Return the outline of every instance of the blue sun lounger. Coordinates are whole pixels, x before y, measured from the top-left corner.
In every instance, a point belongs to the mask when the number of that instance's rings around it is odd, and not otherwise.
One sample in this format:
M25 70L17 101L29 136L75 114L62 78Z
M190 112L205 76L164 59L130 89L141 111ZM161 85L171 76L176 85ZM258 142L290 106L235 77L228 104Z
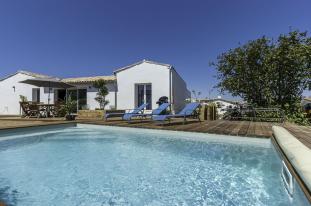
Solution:
M169 120L172 118L184 118L184 123L186 122L186 118L192 117L190 118L197 118L200 122L199 113L195 110L200 107L200 103L194 102L195 103L190 103L185 106L178 114L162 115L153 116L153 120L155 121L159 121L164 122L165 120Z
M122 116L122 120L123 118L123 117L129 114L138 114L142 112L148 104L143 104L138 107L134 109L129 112L125 113L109 113L105 115L105 120L106 120L111 117L118 117Z
M127 120L129 121L134 117L139 117L143 118L149 116L159 115L164 111L170 106L170 103L164 103L162 104L158 107L159 108L153 110L152 113L148 114L129 114L129 113L124 115L123 118L123 120Z

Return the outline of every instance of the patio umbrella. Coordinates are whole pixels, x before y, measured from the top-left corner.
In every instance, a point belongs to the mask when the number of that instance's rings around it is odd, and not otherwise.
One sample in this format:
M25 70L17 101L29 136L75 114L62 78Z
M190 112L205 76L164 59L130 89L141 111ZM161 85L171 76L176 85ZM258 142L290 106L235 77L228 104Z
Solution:
M66 89L70 88L75 87L75 86L68 84L59 80L60 79L52 78L36 78L32 79L27 79L19 82L22 83L33 85L39 87L45 87L49 88L48 99L48 105L50 102L50 92L51 88L61 88Z

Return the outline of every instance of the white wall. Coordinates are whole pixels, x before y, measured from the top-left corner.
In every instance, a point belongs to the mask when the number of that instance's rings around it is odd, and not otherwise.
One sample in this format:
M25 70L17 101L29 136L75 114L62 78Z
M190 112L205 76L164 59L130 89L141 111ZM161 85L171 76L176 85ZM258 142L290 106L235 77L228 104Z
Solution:
M156 103L161 96L165 96L169 97L170 93L169 92L169 86L170 78L169 74L170 70L167 66L164 66L145 62L134 66L125 70L116 73L118 87L117 98L117 109L133 109L135 106L135 84L140 83L152 83L152 109L156 109L158 105Z
M93 110L97 108L100 108L99 103L95 100L96 94L98 91L97 89L90 85L88 85L87 88L87 103L89 107L89 109ZM106 105L105 109L108 109L115 108L115 97L116 87L115 83L109 83L105 86L107 87L109 92L107 96L106 95L106 100L110 101L108 105Z
M98 90L91 85L93 84L78 84L70 83L73 85L78 89L87 89L87 103L88 109L93 110L97 109L95 108L100 108L99 104L95 99ZM106 105L105 109L110 109L115 107L115 99L116 83L109 83L105 86L108 88L108 94L105 99L109 101L109 103L110 104Z
M18 73L8 78L1 81L0 82L0 115L19 115L20 113L20 107L19 103L20 99L19 95L23 95L27 97L28 101L32 101L32 88L38 88L38 87L27 84L22 83L18 83L21 81L34 78L34 77L26 75L21 73ZM48 103L48 93L44 93L44 88L40 88L40 102ZM52 90L50 97L50 102L54 102L53 96L54 97L53 91ZM13 86L15 86L15 90L14 92Z
M187 86L185 82L180 76L173 68L172 70L172 84L173 108L176 113L182 110L185 105L185 101L186 99L191 97L191 94L189 90L188 92Z

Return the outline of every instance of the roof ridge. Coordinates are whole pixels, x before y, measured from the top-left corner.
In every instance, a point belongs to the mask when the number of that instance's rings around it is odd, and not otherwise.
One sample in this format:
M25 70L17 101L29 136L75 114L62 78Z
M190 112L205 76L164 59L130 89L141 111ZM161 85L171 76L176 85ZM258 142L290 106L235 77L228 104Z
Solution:
M100 79L103 79L107 81L115 81L116 79L117 78L113 75L108 75L110 76L97 76L81 77L64 78L60 81L71 83L85 83L92 82L96 81Z
M74 77L70 77L62 78L62 80L67 79L83 78L87 78L100 77L114 77L114 75L96 75L92 76L86 76Z
M55 78L59 79L59 78L52 76L39 73L32 72L24 70L16 70L18 71L14 74L20 73L31 76L41 78Z
M21 74L22 74L34 77L35 78L51 78L60 79L57 77L55 77L42 74L38 73L36 73L24 70L17 70L15 73L8 75L2 78L0 78L0 81L2 81L11 77L15 75L20 73Z
M172 66L173 65L158 62L150 60L142 59L144 60L139 61L134 63L120 68L113 71L114 74L118 72L122 71L134 66L141 64L145 62L152 64L155 64L165 66L171 68Z

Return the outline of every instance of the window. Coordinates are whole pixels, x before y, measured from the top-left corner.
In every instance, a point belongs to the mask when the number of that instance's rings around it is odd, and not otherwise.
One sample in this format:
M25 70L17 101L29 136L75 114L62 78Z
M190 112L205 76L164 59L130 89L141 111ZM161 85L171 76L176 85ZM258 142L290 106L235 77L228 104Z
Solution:
M40 88L32 88L32 101L35 102L40 102Z
M148 104L146 108L147 110L151 110L152 108L152 85L150 84L136 84L135 87L136 92L135 90L136 95L135 100L136 104L134 105L137 107L143 104L144 103L148 103Z
M87 107L87 90L85 89L78 89L78 108L79 110L86 109Z
M70 96L71 98L71 100L77 101L77 109L74 110L75 114L78 110L82 110L87 108L87 89L69 89L67 92L67 96Z

